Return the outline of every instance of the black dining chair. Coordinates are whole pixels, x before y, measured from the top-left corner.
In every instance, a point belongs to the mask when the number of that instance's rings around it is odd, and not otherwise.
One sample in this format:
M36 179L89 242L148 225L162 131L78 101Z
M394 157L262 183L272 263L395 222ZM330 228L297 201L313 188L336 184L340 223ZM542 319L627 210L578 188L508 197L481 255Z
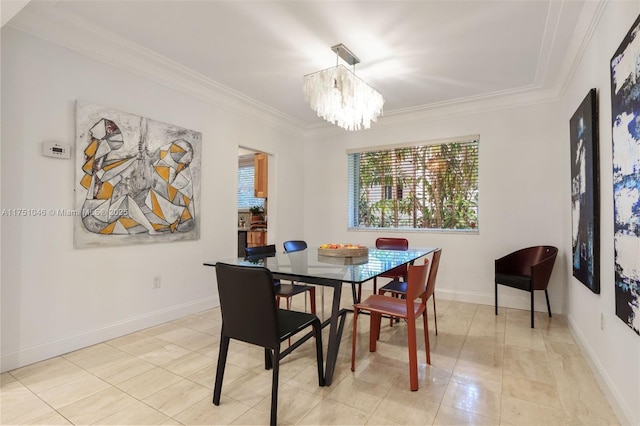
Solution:
M552 317L547 289L558 252L557 248L553 246L534 246L515 251L495 260L495 314L498 315L498 285L502 285L530 292L531 324L531 328L534 328L534 290L544 290L546 298L548 313L549 317Z
M324 385L321 323L317 316L309 313L279 309L275 301L275 289L271 272L267 268L247 266L240 266L216 263L216 272L222 318L221 338L213 398L213 405L220 405L223 379L230 340L234 339L265 348L265 369L273 369L270 425L277 425L278 384L280 361L307 340L302 338L281 352L281 343L311 326L315 337L318 378L319 387ZM246 297L249 293L253 297Z
M302 240L288 240L283 243L284 249L286 253L293 253L305 250L309 247L306 242ZM324 321L324 287L321 287L321 316ZM315 290L311 291L310 289L310 294L314 299L311 303L315 304ZM305 296L305 307L306 305L306 294Z
M274 279L275 293L275 297L279 307L281 298L285 298L287 310L291 308L291 298L298 294L309 292L310 304L310 309L312 314L316 314L316 304L315 287L311 286L303 285L292 283L291 284L281 283L279 279ZM258 259L262 257L270 257L275 256L276 252L275 245L268 245L264 246L248 247L245 250L246 259Z

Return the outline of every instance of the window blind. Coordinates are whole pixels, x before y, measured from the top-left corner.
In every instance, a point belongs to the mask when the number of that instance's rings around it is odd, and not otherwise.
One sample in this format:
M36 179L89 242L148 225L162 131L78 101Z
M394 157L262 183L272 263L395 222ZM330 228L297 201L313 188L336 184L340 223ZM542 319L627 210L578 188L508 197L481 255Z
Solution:
M349 228L461 229L478 230L478 189L479 135L467 137L448 139L446 143L429 142L399 145L388 149L359 151L348 153L349 164L348 171L349 175L348 224Z
M248 209L253 206L264 206L264 198L254 198L254 176L255 172L253 164L249 166L240 166L238 169L238 209Z

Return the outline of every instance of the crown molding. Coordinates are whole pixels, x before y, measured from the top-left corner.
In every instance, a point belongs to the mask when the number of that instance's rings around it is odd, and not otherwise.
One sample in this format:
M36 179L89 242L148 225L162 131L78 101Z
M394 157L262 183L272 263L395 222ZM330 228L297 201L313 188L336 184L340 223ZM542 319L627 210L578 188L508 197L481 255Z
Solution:
M303 135L307 124L192 70L174 61L136 44L102 28L98 29L57 9L54 2L38 2L38 8L26 8L9 22L7 26L105 63L182 92L228 111L299 136Z
M345 131L329 123L308 124L215 81L180 64L102 28L98 29L55 7L55 2L38 2L38 7L26 7L9 22L7 26L64 47L83 55L159 83L231 112L301 137L341 133ZM541 56L536 76L536 83L530 86L478 96L390 111L373 124L373 128L384 128L417 120L426 121L559 101L564 93L580 62L605 7L607 0L585 2L573 37L555 83L551 89L542 89L541 84L549 59ZM544 44L553 44L558 20L564 1L550 4L550 11L545 30Z
M11 1L4 1L0 2L0 19L2 28L7 23L25 7L31 0L13 0Z
M373 129L381 129L414 122L422 122L447 119L457 117L523 107L560 101L557 91L550 89L543 90L534 86L529 86L523 88L497 92L489 94L429 104L417 107L394 110L378 118L378 122L371 125ZM320 125L308 127L304 137L311 137L323 135L343 133L347 131L329 123Z
M539 55L537 63L535 78L535 85L542 87L546 77L553 50L553 45L555 44L558 27L564 8L566 1L564 0L558 1L550 2L548 6L548 11Z
M561 66L554 90L562 97L563 97L581 62L584 55L595 32L609 0L585 1L572 38L567 50L566 59Z

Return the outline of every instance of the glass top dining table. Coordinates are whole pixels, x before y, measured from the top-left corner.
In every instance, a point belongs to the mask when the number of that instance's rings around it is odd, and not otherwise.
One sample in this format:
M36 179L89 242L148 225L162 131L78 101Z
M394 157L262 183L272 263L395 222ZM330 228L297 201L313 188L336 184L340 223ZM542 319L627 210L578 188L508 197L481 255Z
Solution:
M244 258L234 258L211 262L205 262L204 265L215 267L217 263L222 263L241 266L267 268L275 278L332 287L334 289L331 316L322 325L330 327L325 370L325 385L330 385L334 371L346 315L351 309L340 309L341 295L343 284L351 284L352 295L355 304L357 300L355 287L399 266L412 263L418 259L428 255L437 249L436 247L420 248L411 248L407 250L386 250L370 248L367 256L359 257L334 257L322 256L318 254L318 249L311 247L300 251L290 252L278 252L273 255ZM302 339L313 337L311 333Z
M272 256L256 256L252 258L235 258L218 261L220 262L235 265L265 267L277 278L292 280L331 286L337 283L361 284L397 267L414 261L433 252L437 248L411 248L407 250L386 250L370 248L367 256L359 257L333 257L318 255L318 248L308 248L304 250L293 252L278 252ZM215 262L204 262L208 266L215 266Z

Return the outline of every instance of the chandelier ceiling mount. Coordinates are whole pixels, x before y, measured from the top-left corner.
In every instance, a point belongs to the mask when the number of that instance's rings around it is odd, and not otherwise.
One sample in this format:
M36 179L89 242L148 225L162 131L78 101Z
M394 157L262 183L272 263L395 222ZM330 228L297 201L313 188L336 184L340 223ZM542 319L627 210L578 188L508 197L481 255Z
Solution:
M354 54L345 46L342 44L339 44L331 47L331 49L341 58L350 65L354 66L360 62L359 58Z

